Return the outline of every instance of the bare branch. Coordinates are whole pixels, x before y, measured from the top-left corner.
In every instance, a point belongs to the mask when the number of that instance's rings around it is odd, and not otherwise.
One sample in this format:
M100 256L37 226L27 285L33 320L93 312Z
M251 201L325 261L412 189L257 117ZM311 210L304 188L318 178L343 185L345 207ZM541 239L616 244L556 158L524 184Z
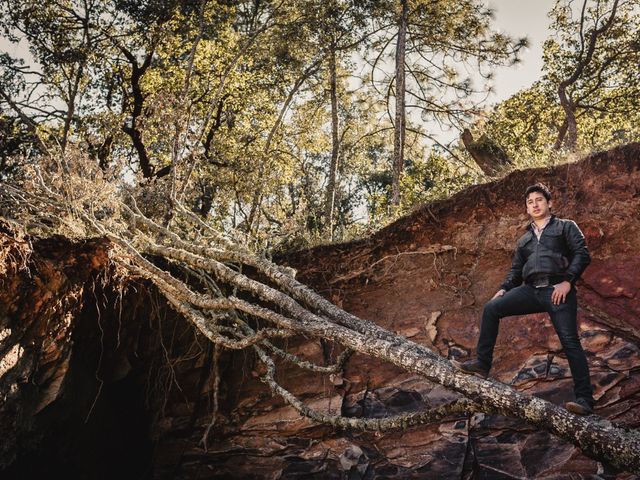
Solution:
M275 381L275 365L261 348L254 345L254 349L265 366L267 371L260 379L268 385L272 392L280 397L302 415L318 423L325 424L338 428L380 432L407 428L418 425L441 422L448 419L453 420L461 416L487 410L471 401L464 399L459 400L426 411L381 418L357 418L326 414L318 411L307 406L290 392Z

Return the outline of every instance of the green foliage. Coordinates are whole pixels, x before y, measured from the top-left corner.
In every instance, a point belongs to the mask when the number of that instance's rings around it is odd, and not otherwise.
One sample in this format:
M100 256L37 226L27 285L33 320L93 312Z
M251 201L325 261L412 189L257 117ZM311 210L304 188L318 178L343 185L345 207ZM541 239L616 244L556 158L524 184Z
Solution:
M472 69L482 74L493 66L516 62L524 42L491 30L492 12L477 0L411 0L406 62L408 118L400 208L390 208L390 195L393 148L393 65L398 2L389 0L190 1L66 0L51 2L0 0L0 26L8 38L28 44L31 58L22 60L0 53L0 176L18 176L27 163L46 157L41 144L67 162L94 161L107 179L123 181L129 189L138 189L140 201L168 218L173 194L222 229L238 228L251 233L262 247L281 250L327 242L325 208L332 148L332 124L329 53L336 53L339 149L333 239L347 239L362 235L411 210L418 203L444 198L484 178L459 149L431 148L424 141L433 138L428 125L459 126L479 111L478 98L490 85L473 85L467 74ZM545 46L545 78L497 106L475 125L480 142L500 144L519 167L558 161L553 146L563 119L554 84L568 72L575 59L575 22L560 4L554 12L558 37ZM586 102L578 107L580 146L590 149L638 138L637 82L632 81L637 52L630 26L637 26L637 14L624 11L606 44L623 54L609 61L606 52L598 51L593 68L606 65L606 83L598 84L597 70L589 70L574 89Z
M540 82L536 82L532 87L521 91L497 105L487 118L485 123L478 126L485 135L493 139L499 139L500 144L507 154L515 163L516 168L525 168L539 164L536 159L544 165L552 153L553 147L562 118L562 110L555 100L553 93Z
M568 152L556 146L565 116L558 97L558 85L576 72L585 54L589 37L596 25L601 26L604 18L611 13L612 1L586 2L585 16L581 27L579 7L583 4L559 0L550 14L554 34L544 43L544 76L529 88L523 90L497 105L483 120L476 123L476 129L499 142L513 160L516 168L550 165L567 160ZM640 61L640 46L636 35L640 28L640 12L634 2L621 2L612 26L599 38L591 60L582 70L576 81L569 85L569 95L575 107L578 135L577 147L571 158L596 150L608 148L623 143L640 140L640 85L637 80Z
M426 159L418 159L406 167L406 173L402 183L405 199L402 206L406 212L417 205L446 198L471 185L478 183L480 178L479 174L465 166L455 164L448 155L443 152L431 151Z

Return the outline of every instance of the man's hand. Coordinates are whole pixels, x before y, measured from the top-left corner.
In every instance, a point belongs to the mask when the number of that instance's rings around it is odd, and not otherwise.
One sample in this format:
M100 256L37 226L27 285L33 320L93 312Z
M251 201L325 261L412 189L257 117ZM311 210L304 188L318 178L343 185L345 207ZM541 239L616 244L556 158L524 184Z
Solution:
M493 295L492 300L502 296L507 292L503 289L500 289L500 290L496 292L494 296Z
M567 281L564 281L559 284L554 285L554 289L551 296L552 302L555 305L565 302L567 294L571 291L571 283Z

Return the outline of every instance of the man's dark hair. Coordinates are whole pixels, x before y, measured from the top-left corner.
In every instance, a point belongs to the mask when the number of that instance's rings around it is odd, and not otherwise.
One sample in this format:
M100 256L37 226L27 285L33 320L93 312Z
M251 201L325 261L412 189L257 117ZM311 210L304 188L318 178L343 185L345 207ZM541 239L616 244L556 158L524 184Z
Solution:
M539 182L526 188L524 196L525 200L525 203L528 198L529 194L534 192L538 192L542 194L548 202L551 200L551 193L548 187L543 184Z

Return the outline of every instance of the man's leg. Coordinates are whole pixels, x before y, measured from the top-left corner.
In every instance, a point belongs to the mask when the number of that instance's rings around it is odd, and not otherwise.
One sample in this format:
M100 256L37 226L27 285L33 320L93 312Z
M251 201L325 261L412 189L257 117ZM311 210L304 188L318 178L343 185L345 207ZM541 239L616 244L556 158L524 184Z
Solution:
M566 301L558 305L553 305L551 298L551 289L545 296L546 307L554 327L567 357L572 376L574 383L574 391L576 399L585 399L590 406L594 404L593 395L593 390L591 384L587 360L578 335L576 317L577 319L577 301L575 288L572 288L567 296Z
M545 308L536 297L534 288L527 285L522 285L506 292L503 296L490 300L484 307L481 324L480 333L477 345L477 360L488 372L491 367L493 359L493 352L499 328L499 323L501 318L509 316L544 312Z

